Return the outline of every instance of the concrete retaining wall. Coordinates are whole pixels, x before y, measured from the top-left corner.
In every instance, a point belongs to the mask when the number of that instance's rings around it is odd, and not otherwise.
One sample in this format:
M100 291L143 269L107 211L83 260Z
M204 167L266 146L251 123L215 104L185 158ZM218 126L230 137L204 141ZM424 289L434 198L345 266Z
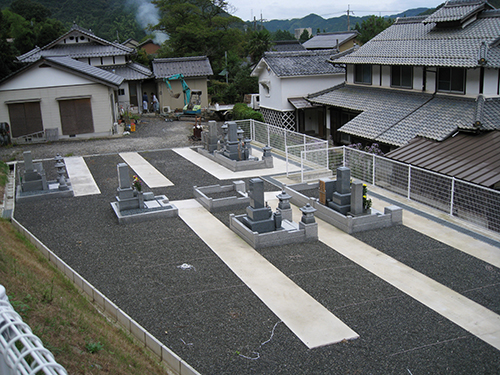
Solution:
M16 220L12 217L11 221L15 228L21 233L51 262L73 282L77 288L84 292L93 303L95 304L113 320L129 333L143 344L147 348L157 356L160 361L177 374L182 375L200 375L199 373L137 323L104 295L77 273L56 255L30 232Z
M309 224L302 224L302 228L291 230L284 229L282 230L264 233L253 232L242 223L239 219L247 215L238 215L230 214L230 229L231 229L255 249L259 249L273 246L316 241L318 240L317 223Z
M245 206L245 207L249 205L250 201L249 197L245 196L235 189L235 185L230 185L220 186L220 184L202 187L193 186L193 193L196 200L210 212L217 212L235 207ZM233 197L220 198L214 199L207 196L206 194L225 192L230 192L234 191L235 196Z

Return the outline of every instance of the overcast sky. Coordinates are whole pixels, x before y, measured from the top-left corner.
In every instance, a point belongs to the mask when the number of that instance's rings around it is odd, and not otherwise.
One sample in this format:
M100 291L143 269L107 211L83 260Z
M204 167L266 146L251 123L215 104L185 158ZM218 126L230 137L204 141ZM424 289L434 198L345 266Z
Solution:
M444 0L381 0L377 1L357 0L349 0L344 3L339 1L325 0L315 0L310 2L303 0L228 0L228 3L237 10L232 14L246 21L252 20L254 15L259 20L262 11L262 16L263 20L302 18L312 13L319 15L326 19L340 16L346 14L348 6L355 16L365 16L370 14L381 15L389 15L399 13L408 9L423 7L432 8L441 4Z

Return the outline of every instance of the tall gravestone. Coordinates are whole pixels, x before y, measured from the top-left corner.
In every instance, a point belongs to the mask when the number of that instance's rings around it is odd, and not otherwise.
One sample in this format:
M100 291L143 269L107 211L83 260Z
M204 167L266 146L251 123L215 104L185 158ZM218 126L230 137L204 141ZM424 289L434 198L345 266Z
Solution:
M276 230L276 223L271 209L265 205L264 194L264 181L259 178L254 178L249 180L248 195L250 199L250 206L246 208L247 216L242 218L242 222L250 229L255 232L262 233L270 232ZM278 220L281 228L281 214L276 220Z
M225 143L225 147L223 153L223 155L232 160L240 160L239 151L239 147L238 132L238 128L236 122L228 122L227 125L228 126L227 131L228 131L227 136L227 140Z
M117 189L117 194L116 198L118 205L120 211L124 210L128 210L138 208L143 208L143 201L141 206L139 194L136 195L130 181L129 172L129 166L125 163L118 163L117 168L119 186Z
M25 171L21 178L21 186L23 192L30 191L48 190L48 185L45 172L43 169L42 163L38 163L34 164L33 161L31 151L24 151L23 154Z
M350 211L351 200L350 177L350 169L346 167L339 167L337 170L337 179L335 185L335 190L332 195L331 202L328 203L328 206L345 215Z

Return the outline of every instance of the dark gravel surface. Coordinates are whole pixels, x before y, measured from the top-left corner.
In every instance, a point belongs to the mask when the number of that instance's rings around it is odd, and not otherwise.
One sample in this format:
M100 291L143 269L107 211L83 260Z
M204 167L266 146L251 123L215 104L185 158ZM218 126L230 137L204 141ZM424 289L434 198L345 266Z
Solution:
M259 250L262 255L359 334L359 339L310 350L251 292L180 218L163 219L130 225L119 225L111 207L117 188L116 164L122 161L118 155L89 157L85 159L101 191L100 195L16 204L15 217L68 264L178 355L203 374L499 374L500 352L321 243L282 246ZM499 270L403 226L355 235L360 239L457 291L495 311L500 312L499 279ZM218 180L170 150L141 153L145 158L176 185L153 190L156 195L165 194L171 200L192 199L192 187L231 183ZM227 225L229 212L222 212L214 215ZM266 182L267 191L277 189ZM180 268L184 264L192 265L190 269Z

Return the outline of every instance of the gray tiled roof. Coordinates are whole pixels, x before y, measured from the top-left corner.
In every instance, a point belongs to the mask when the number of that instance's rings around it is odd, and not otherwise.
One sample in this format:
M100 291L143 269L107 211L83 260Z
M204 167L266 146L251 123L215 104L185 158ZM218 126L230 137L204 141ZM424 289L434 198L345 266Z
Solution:
M397 90L343 84L326 91L311 95L307 98L313 103L344 108L361 112L360 114L340 128L341 132L376 141L397 146L403 146L416 136L422 136L434 140L441 141L460 129L474 129L474 123L478 106L476 99L470 98L401 91ZM500 125L495 117L494 110L500 113L500 100L486 100L482 110L483 114L481 128L486 129L500 129Z
M54 63L62 67L85 75L109 85L118 86L124 81L124 78L120 76L99 68L78 61L66 56L52 56L50 57L46 57L43 59L50 63Z
M196 56L194 57L170 58L160 58L154 59L152 64L153 68L153 72L156 78L165 78L175 74L183 74L184 77L201 77L213 75L213 72L208 57L204 56Z
M42 48L36 47L32 50L22 55L17 57L18 61L25 62L33 62L42 57L51 56L69 56L73 58L108 57L106 56L127 56L133 53L134 49L130 48L118 43L109 42L95 35L90 31L82 28L74 24L73 27L66 33ZM93 41L90 43L59 44L59 42L70 35L78 35L83 34Z
M462 21L485 8L486 4L486 1L480 0L456 0L454 1L448 1L444 6L437 10L432 14L427 17L424 21L424 23L433 23L457 21Z
M337 44L340 45L356 37L356 36L360 34L356 31L347 31L343 32L339 32L325 33L318 34L314 36L310 39L303 43L303 46L308 49L332 49L337 47Z
M494 10L488 10L482 12L475 21L463 28L438 28L435 23L423 24L425 17L399 18L392 26L379 34L352 54L339 58L334 62L345 64L374 64L387 65L442 66L472 68L479 66L478 60L480 55L481 44L485 42L488 47L486 53L486 67L500 68L500 48L495 42L500 35L500 11Z
M266 52L259 65L264 63L279 77L305 76L312 75L323 75L344 73L344 68L337 67L327 61L336 54L336 50L319 50L317 51L304 51L282 52ZM259 66L255 68L260 69Z
M152 71L146 67L140 64L134 62L130 62L123 65L119 65L100 67L103 69L111 72L124 78L128 81L137 80L143 80L154 77Z
M283 52L286 51L302 51L306 49L299 41L295 40L291 41L276 41L271 49L271 51Z

